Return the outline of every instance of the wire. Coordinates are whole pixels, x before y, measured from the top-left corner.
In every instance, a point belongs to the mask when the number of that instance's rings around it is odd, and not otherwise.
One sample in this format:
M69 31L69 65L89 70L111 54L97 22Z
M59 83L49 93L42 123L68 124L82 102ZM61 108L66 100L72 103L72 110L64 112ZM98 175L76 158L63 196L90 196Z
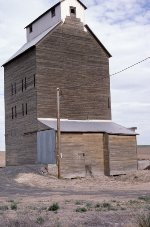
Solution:
M110 75L111 76L113 76L120 73L125 71L128 70L128 69L133 67L149 59L150 57L148 57L144 59L126 68L117 72Z

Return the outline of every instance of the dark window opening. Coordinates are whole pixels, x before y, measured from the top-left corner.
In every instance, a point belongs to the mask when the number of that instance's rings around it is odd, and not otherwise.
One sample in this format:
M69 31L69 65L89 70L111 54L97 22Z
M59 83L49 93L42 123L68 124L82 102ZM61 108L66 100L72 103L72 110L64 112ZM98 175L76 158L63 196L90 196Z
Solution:
M17 118L17 109L15 105L15 118Z
M29 27L29 32L32 33L33 29L31 24Z
M15 94L17 93L16 84L17 83L14 84Z
M34 88L36 83L35 73L34 76Z
M11 84L11 94L13 95L14 94L13 91L13 84Z
M27 85L26 76L25 79L25 91L27 89Z
M24 104L22 104L22 114L24 117Z
M22 79L22 93L24 89L24 81Z
M12 119L14 119L14 108L12 106Z
M74 7L70 7L70 14L76 16L76 8Z
M110 98L108 98L108 108L110 108Z
M26 116L28 113L27 102L26 105Z
M52 8L51 11L51 17L54 17L55 15L55 8Z

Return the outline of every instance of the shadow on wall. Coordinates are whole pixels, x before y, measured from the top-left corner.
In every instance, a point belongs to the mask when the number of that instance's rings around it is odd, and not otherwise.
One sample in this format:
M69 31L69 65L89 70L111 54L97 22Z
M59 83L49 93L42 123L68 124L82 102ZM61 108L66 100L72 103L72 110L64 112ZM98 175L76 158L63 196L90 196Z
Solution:
M0 151L0 167L5 167L6 165L5 155L5 151Z

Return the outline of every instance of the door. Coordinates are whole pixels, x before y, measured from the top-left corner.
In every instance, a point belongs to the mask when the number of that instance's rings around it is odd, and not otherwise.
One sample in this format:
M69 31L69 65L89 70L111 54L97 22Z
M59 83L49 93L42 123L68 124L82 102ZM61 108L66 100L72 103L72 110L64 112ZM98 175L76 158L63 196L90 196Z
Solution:
M41 131L37 133L37 155L38 163L43 164L56 164L56 132L53 130L47 130L45 131Z

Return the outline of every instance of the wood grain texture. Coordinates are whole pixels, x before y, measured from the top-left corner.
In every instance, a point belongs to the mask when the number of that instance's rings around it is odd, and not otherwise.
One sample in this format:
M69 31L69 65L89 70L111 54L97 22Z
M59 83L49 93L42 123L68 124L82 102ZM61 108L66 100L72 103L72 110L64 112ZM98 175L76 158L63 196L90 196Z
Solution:
M5 152L4 151L0 151L0 167L5 167L6 164L5 159Z
M36 99L37 101L36 91L36 87L34 87L34 75L36 72L36 66L35 49L31 49L10 63L5 66L5 123L6 145L6 165L14 165L27 164L31 164L36 162L36 134L32 134L28 136L25 136L25 133L36 131L38 127L37 124L37 106ZM16 94L12 95L11 88L11 84L13 84L16 83ZM24 104L24 109L27 102L27 107L28 111L26 116L26 111L23 113L25 114L23 117L22 110L22 104ZM16 105L17 116L12 119L12 110ZM22 80L25 80L26 77L26 89L24 83L24 89L22 93Z
M110 171L110 175L116 175L128 173L128 172L137 170L137 147L136 136L127 136L113 135L109 135L109 153Z
M71 178L74 177L85 177L87 173L93 176L96 176L104 173L104 164L103 143L103 134L93 133L62 133L61 138L61 151L62 155L61 164L61 174L63 177L67 177Z
M37 80L38 84L37 99L38 117L56 117L56 88L58 87L62 90L61 103L61 117L71 119L111 119L111 108L108 107L108 100L110 97L110 89L109 66L108 57L102 48L98 44L94 38L88 32L84 31L83 25L79 19L68 17L64 24L58 26L54 31L50 33L38 44L36 49L37 65Z
M111 105L109 105L110 95L109 61L108 56L104 50L84 27L80 20L76 18L67 17L64 24L61 24L43 38L37 45L9 63L5 65L5 110L6 128L5 132L6 136L6 164L11 165L32 164L37 162L37 131L49 128L38 122L36 118L49 118L56 117L56 90L58 86L61 90L61 118L74 119L92 119L111 120ZM62 138L61 145L63 157L61 161L62 174L72 176L85 176L86 172L93 175L102 174L110 175L124 173L131 170L135 170L137 166L136 147L136 137L132 136L115 136L98 133L63 133ZM17 114L12 120L12 108L16 109ZM24 106L24 117L22 111L22 103ZM12 84L15 89L12 96ZM22 80L23 82L23 92L22 89ZM26 103L27 105L27 115L26 112Z

